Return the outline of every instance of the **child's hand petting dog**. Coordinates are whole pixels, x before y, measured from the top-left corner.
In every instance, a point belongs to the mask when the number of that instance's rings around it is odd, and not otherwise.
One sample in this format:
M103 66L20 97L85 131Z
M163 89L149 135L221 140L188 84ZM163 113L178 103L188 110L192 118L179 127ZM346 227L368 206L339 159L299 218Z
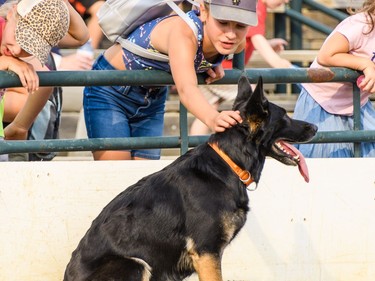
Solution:
M214 121L214 125L211 129L215 132L222 132L226 129L230 128L243 121L239 111L221 111L216 117Z

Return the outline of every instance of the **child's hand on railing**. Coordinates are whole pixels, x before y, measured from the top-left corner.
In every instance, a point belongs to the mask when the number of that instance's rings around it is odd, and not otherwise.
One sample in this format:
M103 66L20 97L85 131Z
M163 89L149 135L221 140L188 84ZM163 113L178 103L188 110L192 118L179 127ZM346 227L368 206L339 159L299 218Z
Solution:
M363 91L365 91L371 93L375 93L375 66L374 64L370 64L372 65L367 67L363 70L364 75L361 75L357 80L357 86Z
M1 56L2 60L0 64L2 70L3 69L7 69L11 71L12 71L18 75L22 85L29 92L27 93L32 93L39 89L39 77L36 72L33 66L33 65L10 56Z

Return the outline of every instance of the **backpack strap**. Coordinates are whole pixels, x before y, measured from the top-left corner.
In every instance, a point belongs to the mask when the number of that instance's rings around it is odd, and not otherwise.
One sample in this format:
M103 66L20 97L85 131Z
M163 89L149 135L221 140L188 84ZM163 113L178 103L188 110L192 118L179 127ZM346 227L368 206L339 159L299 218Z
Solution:
M169 58L167 55L159 53L151 52L144 48L120 36L120 37L117 38L116 42L120 43L121 46L131 52L137 55L145 58L159 61L164 62L169 62Z
M120 43L122 47L139 56L149 59L155 60L163 62L169 62L169 58L167 55L159 53L151 52L144 48L120 36L117 38L116 42ZM184 12L171 0L166 0L166 4L168 4L172 10L183 19L189 26L193 31L197 39L198 37L198 30L195 24L190 17L187 16L185 12ZM192 0L186 0L194 6L200 5Z
M187 14L183 11L172 1L168 1L166 2L176 13L176 14L180 16L189 26L193 31L196 37L198 36L198 30L195 24L191 19L191 18L187 16ZM189 3L192 3L192 1L189 1Z

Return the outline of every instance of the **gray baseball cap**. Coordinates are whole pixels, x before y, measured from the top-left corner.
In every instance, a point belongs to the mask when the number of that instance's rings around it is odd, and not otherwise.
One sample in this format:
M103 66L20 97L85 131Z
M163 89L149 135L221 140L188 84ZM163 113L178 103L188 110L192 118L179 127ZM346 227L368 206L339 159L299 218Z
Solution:
M256 10L257 4L257 0L204 0L205 2L210 4L210 13L215 19L229 21L233 21L241 23L247 25L251 26L255 26L258 24L258 20Z

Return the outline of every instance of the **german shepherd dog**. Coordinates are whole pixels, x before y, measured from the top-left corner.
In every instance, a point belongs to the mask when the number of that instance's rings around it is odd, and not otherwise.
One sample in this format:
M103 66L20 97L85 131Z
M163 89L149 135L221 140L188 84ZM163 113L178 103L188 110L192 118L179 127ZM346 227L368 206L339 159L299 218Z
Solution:
M303 177L308 181L308 172L303 156L289 143L309 141L316 133L317 127L309 123L289 118L284 109L268 101L264 96L261 76L253 93L247 77L243 76L239 80L238 93L233 108L239 110L244 121L221 133L216 133L210 136L207 142L191 150L160 171L145 177L121 193L108 204L94 221L74 252L65 272L64 281L147 281L161 281L182 280L196 272L200 281L222 281L221 260L225 248L244 226L249 209L248 204L247 185L251 183L258 184L266 157L269 156L287 165L298 166Z

